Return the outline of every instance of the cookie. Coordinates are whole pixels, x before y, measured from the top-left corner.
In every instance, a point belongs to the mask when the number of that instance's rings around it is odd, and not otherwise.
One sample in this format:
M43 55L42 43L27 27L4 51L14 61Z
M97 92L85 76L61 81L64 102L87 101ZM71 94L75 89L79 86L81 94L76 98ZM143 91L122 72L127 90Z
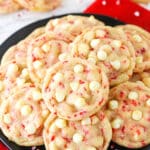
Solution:
M25 67L26 66L27 66L26 58L27 56L27 48L30 42L35 38L39 36L43 33L44 33L44 27L42 27L37 29L36 29L24 39L18 43L16 45L12 46L6 51L1 60L1 63L2 65L11 61L16 60L17 63Z
M27 9L31 11L41 11L39 12L47 11L51 10L59 6L61 2L60 0L29 0L31 1L25 0L16 0L22 7Z
M135 52L136 59L136 63L135 67L134 72L141 72L145 70L150 69L150 41L149 43L150 39L150 33L140 27L139 27L135 25L123 25L125 26L120 26L124 31L129 41L131 41L132 44L134 48Z
M46 32L49 33L54 32L58 37L58 38L63 40L69 42L69 43L73 41L75 37L79 35L87 28L91 28L98 25L104 25L104 23L94 18L94 16L87 17L83 16L71 15L67 15L69 16L60 17L62 18L53 19L48 22L46 26Z
M47 69L57 62L58 60L59 55L63 52L67 52L68 50L68 43L65 42L61 40L58 40L55 36L51 35L44 34L38 37L34 40L32 42L29 46L28 50L27 63L29 70L31 79L35 82L42 83L46 73Z
M17 61L12 61L4 65L0 66L0 101L3 101L7 100L7 99L11 93L15 93L16 91L15 92L14 88L23 86L24 84L28 83L32 83L31 79L30 78L28 68L23 67L20 65L15 62ZM38 83L34 84L38 87L40 87L40 84Z
M44 140L45 145L47 150L55 150L53 149L66 150L84 150L82 149L89 150L107 150L110 141L112 136L112 130L109 122L106 116L103 112L98 112L98 113L79 121L69 121L56 117L54 117L54 118L50 116L46 122L43 134Z
M150 131L150 101L150 89L146 87L143 83L139 82L125 82L115 87L110 90L110 94L108 104L106 108L106 113L111 123L111 124L113 131L112 141L113 141L118 144L128 148L138 148L143 147L149 144L150 144L150 137L149 139Z
M14 12L22 8L21 7L21 6L13 0L0 0L0 14L4 14Z
M117 29L112 27L104 26L100 26L90 29L86 30L84 33L77 37L71 45L71 53L73 57L79 57L83 59L86 59L92 63L96 64L97 66L101 67L101 63L102 64L106 67L104 69L109 79L110 85L113 86L128 80L131 76L133 72L133 70L135 66L135 53L132 44L128 41L126 39L124 33L121 29Z
M15 89L16 93L11 95L12 94L10 94L8 99L2 102L1 106L0 107L0 126L2 131L6 137L10 140L14 142L19 145L25 146L29 146L42 145L43 143L43 139L42 134L44 122L49 113L49 112L44 103L42 99L42 95L39 89L34 86L34 84L27 84L21 87L18 87Z
M150 89L150 70L147 70L141 73L140 74L141 79L145 85L149 87Z
M134 2L141 3L150 3L150 0L133 0Z
M43 98L47 106L51 112L55 112L58 116L68 120L79 120L93 114L99 110L107 101L108 92L109 84L107 78L105 74L102 70L103 69L99 68L93 64L91 64L84 60L80 59L75 59L71 58L71 59L59 62L49 69L44 79L42 90L43 96Z

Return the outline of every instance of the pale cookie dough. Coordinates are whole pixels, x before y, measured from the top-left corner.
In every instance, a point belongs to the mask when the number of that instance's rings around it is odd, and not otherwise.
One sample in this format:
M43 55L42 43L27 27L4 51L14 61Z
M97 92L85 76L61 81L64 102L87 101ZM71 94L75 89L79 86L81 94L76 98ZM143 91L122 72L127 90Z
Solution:
M150 70L147 70L145 71L141 73L140 72L141 79L145 85L149 87L150 89Z
M131 0L138 3L150 3L150 0Z
M0 109L0 126L2 131L8 139L18 144L19 145L25 146L29 146L42 145L43 143L43 139L42 135L44 122L48 115L49 115L49 111L46 107L43 101L42 96L40 89L35 87L34 84L27 84L22 87L17 87L16 89L16 93L11 95L12 94L10 94L8 99L2 102Z
M19 87L24 85L26 83L31 83L30 77L29 76L29 72L27 68L22 67L22 66L17 64L16 61L13 61L8 63L4 65L1 65L0 68L0 101L5 101L9 97L10 93L14 93L17 91L13 90L14 88L19 86ZM39 86L41 86L37 83L34 85Z
M139 27L135 25L123 25L125 26L120 26L124 31L128 39L133 45L135 52L136 59L136 63L135 67L134 72L142 72L144 70L150 69L150 33L140 27Z
M71 54L75 57L79 57L83 59L87 59L88 61L97 65L98 65L100 68L102 63L105 67L104 69L109 79L111 87L125 81L127 81L131 76L133 72L133 70L135 66L135 53L132 44L128 41L126 39L124 35L124 33L122 29L118 29L106 26L100 26L90 29L86 30L84 33L77 37L71 45Z
M71 42L73 41L75 37L81 34L86 28L90 28L90 29L95 26L99 25L103 26L104 24L104 23L94 18L94 16L87 17L83 16L69 15L67 16L55 19L53 19L48 22L46 26L46 32L49 33L54 32L58 37L58 38L66 41L70 43Z
M21 41L17 44L13 46L12 46L6 51L1 60L1 63L2 65L9 62L13 60L16 60L17 63L20 64L25 67L26 65L27 67L26 57L27 59L27 50L28 46L31 41L44 33L44 27L40 27L42 28L38 28L36 29L23 40Z
M108 91L109 85L108 80L105 74L102 69L103 68L99 68L93 64L88 63L86 60L78 59L73 59L72 57L72 59L59 62L49 69L45 77L42 89L43 97L47 106L50 110L51 112L55 112L58 116L68 120L78 120L86 117L93 114L99 110L107 101Z
M64 42L65 41L60 40L51 34L51 35L44 34L40 36L33 40L28 49L27 62L28 67L30 72L30 76L33 81L35 82L42 83L43 80L45 76L47 69L53 65L57 62L60 54L64 52L68 52L68 43Z
M98 113L79 121L68 121L57 117L53 118L50 115L49 117L45 124L43 135L46 148L46 150L73 150L107 150L109 144L112 137L112 131L111 126L107 118L103 112L98 112Z
M22 8L21 7L21 6L13 0L0 0L0 14L4 14L14 12Z
M125 82L111 89L110 92L109 100L106 109L106 114L110 120L113 131L113 135L112 140L113 141L118 144L129 148L138 148L143 147L149 144L150 144L150 137L149 139L150 133L150 89L146 87L143 83L139 82L134 83L132 82Z
M59 6L61 2L61 0L16 0L22 7L32 11L48 11L53 9Z

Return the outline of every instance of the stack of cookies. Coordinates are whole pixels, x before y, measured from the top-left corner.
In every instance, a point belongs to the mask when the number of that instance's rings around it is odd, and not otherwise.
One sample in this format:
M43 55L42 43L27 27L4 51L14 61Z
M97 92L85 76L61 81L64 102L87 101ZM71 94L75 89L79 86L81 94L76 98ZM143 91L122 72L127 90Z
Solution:
M51 19L44 27L39 28L34 31L26 38L8 49L1 60L0 73L0 127L2 131L8 139L22 146L36 146L44 144L47 150L107 150L111 140L118 144L128 148L139 148L150 144L149 134L150 136L150 40L150 33L139 27L134 25L125 25L113 27L104 25L104 23L96 19L92 16L87 17L83 16L70 15L55 19Z
M21 9L26 9L32 11L41 11L39 12L47 11L51 10L59 6L61 2L61 0L0 0L0 14L10 13L13 12L17 11Z

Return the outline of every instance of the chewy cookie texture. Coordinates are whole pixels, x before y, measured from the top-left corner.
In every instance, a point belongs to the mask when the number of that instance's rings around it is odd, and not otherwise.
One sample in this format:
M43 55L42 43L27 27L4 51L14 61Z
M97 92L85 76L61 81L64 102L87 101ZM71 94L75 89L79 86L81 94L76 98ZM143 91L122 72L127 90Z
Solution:
M107 150L111 140L119 145L129 148L141 148L150 144L149 136L150 134L150 70L150 33L139 27L134 25L125 25L113 27L105 25L103 22L96 19L92 16L87 17L72 15L50 20L44 27L36 29L26 38L9 48L3 56L1 61L0 72L0 129L8 139L19 145L26 146L32 146L45 145L46 150ZM31 1L26 7L28 6L33 6ZM25 5L26 1L22 0L21 3ZM46 8L50 7L47 4Z
M4 14L11 13L17 11L21 9L25 9L31 11L35 11L40 12L49 11L54 9L60 5L61 4L61 0L0 0L0 14Z

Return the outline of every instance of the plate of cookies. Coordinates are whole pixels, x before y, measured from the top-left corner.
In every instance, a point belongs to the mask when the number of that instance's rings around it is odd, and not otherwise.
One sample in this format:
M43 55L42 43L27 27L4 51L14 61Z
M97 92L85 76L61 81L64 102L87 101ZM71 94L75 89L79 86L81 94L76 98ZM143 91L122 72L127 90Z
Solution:
M133 149L146 150L150 150L150 48L150 33L139 26L128 24L107 16L90 14L67 14L38 21L27 26L18 31L6 40L0 47L1 64L0 69L0 139L10 150L128 150Z

